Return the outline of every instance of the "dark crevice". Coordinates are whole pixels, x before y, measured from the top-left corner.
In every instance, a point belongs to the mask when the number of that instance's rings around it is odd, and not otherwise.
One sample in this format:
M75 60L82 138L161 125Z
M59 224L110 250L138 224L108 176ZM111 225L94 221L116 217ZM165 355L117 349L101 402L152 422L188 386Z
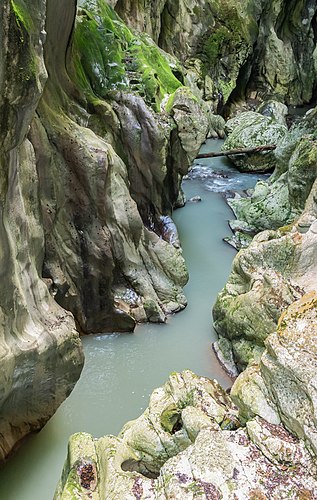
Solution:
M122 470L126 472L136 472L142 475L147 478L151 479L155 479L159 477L159 473L153 471L148 469L141 460L139 461L138 461L134 459L129 459L124 461L121 465Z

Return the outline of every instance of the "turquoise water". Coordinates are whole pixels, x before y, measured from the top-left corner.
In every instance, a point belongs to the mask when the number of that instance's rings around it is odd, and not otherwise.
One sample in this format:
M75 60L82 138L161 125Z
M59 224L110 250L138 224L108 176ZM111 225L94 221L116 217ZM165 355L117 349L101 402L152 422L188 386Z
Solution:
M178 227L184 255L189 269L190 279L185 291L189 304L184 311L170 318L166 325L144 325L137 327L135 333L91 336L83 338L86 360L82 375L73 392L41 432L30 438L0 472L0 498L7 500L37 500L52 499L66 456L67 441L70 434L79 431L89 432L96 437L106 434L117 434L126 421L138 417L146 407L149 395L154 388L164 383L170 372L188 368L201 375L216 379L225 387L230 386L230 381L220 368L212 351L211 344L216 337L211 325L211 307L228 276L235 251L221 240L230 233L226 221L233 216L220 193L227 189L246 188L254 184L255 177L238 174L231 168L226 159L213 159L197 161L190 179L183 182L187 198L198 195L203 199L200 203L189 203L174 213L174 219ZM209 141L202 151L219 148L222 141ZM225 178L218 172L224 172Z

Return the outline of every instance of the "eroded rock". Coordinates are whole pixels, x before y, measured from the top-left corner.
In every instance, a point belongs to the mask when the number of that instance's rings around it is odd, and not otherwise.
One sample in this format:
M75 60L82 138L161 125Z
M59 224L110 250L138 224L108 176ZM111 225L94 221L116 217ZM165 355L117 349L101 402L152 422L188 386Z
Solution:
M215 327L220 336L229 340L234 359L240 369L244 369L252 359L258 359L264 348L264 339L275 330L277 322L281 314L293 301L298 299L306 292L316 289L316 281L317 263L315 250L317 242L315 233L309 229L304 235L292 226L284 230L263 232L256 236L248 248L240 251L234 259L232 272L226 285L218 296L213 312Z
M264 418L268 419L268 414L262 402L266 400L269 407L275 409L269 421L274 422L277 414L284 425L293 433L305 441L312 453L316 455L317 449L316 389L316 357L317 299L316 292L310 292L291 305L280 318L276 332L268 336L265 343L266 349L261 358L259 366L251 366L238 378L233 387L232 392L233 399L240 407L246 416L259 415ZM254 384L258 386L254 391Z
M265 145L275 145L286 135L287 131L286 125L282 124L273 118L250 111L241 114L227 122L226 126L226 130L230 132L222 147L223 150L239 149L244 148L254 148ZM274 152L270 151L265 151L261 153L238 155L231 155L230 159L242 172L265 172L271 170L275 167L275 161Z
M1 462L28 433L39 430L53 414L72 389L80 374L83 363L83 353L72 315L64 310L52 299L44 282L41 278L44 255L44 238L38 194L39 184L35 160L35 151L30 141L25 137L40 97L47 76L43 61L43 45L45 38L45 1L34 1L26 8L25 3L4 1L0 8L1 34L2 38L0 62L0 114L2 122L0 129L0 167L1 171L0 202L1 279L0 304L1 327L0 332L1 371L0 382L0 458Z
M83 499L88 493L93 498L165 499L180 498L190 499L198 495L208 499L224 498L233 499L239 496L246 498L299 498L305 494L311 499L317 494L316 467L304 444L279 425L272 424L259 417L249 421L246 428L241 428L240 423L236 418L236 410L227 395L216 383L195 375L191 372L186 371L179 374L172 374L167 383L152 394L149 407L142 416L126 425L118 437L107 436L95 441L89 435L82 433L72 436L69 443L69 451L63 474L55 495L55 499L67 499L74 495ZM83 487L81 470L90 470L87 482ZM92 478L92 471L97 472Z

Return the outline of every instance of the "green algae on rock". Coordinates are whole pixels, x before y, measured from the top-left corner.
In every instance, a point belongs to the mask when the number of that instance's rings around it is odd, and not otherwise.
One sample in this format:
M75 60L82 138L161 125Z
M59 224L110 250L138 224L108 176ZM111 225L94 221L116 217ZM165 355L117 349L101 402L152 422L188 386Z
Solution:
M74 78L87 93L91 92L100 98L107 98L113 90L134 90L138 94L143 96L147 104L153 107L154 111L159 111L161 102L165 95L172 93L183 84L174 75L167 59L162 52L149 37L144 34L135 35L122 21L109 5L100 0L81 1L81 10L78 12L76 26L73 39L71 64L73 68Z

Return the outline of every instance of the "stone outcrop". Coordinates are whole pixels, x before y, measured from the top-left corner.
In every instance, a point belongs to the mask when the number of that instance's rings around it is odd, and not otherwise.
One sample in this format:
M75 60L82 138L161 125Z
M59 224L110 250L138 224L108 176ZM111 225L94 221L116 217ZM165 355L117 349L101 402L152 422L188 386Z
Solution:
M3 283L0 299L2 324L0 335L3 373L0 382L0 460L4 458L26 434L41 427L71 391L82 370L83 356L77 329L84 332L132 331L137 321L164 322L167 315L185 307L186 301L182 289L187 280L187 273L175 229L170 218L173 206L180 203L179 190L181 180L207 133L209 123L194 116L202 113L198 98L194 99L181 110L181 100L167 112L161 106L182 84L173 73L175 62L154 45L148 36L135 36L104 1L82 2L76 19L76 0L4 1L1 7L1 36L0 107L2 124L0 130L2 182L0 235L3 267ZM197 132L194 138L189 137L188 128ZM178 112L177 123L171 115Z
M264 348L263 340L274 330L280 315L290 304L304 293L317 288L316 271L316 257L317 177L316 144L314 132L316 123L316 109L312 109L302 120L297 121L279 142L273 156L276 166L273 175L266 181L260 180L253 190L246 195L236 194L234 198L227 200L238 219L229 223L235 234L232 240L236 247L245 247L235 258L232 271L227 284L218 296L213 312L215 326L219 334L219 340L215 347L218 356L231 373L236 375L235 362L240 370L244 369L253 358L258 360ZM240 128L240 122L247 126L258 116L250 111L228 121L229 130L233 130L228 139Z
M289 498L298 499L303 497L314 498L317 493L316 468L311 457L303 443L279 425L273 424L260 417L252 418L244 428L236 417L237 411L227 395L216 383L195 375L191 372L186 371L179 374L172 374L167 383L152 394L148 409L138 419L127 424L118 437L107 436L95 441L89 434L79 433L72 436L69 442L68 457L55 496L55 500L73 498L116 498L161 499L180 498L191 499L196 496L213 499L222 498L234 499L237 495L246 498Z
M317 262L316 255L317 235L316 231L317 221L313 217L303 233L299 225L275 231L264 231L255 237L249 247L239 252L233 261L233 268L228 281L223 290L219 294L213 310L213 315L215 327L220 337L219 346L225 359L233 359L240 370L245 368L251 359L258 359L264 348L264 341L268 334L272 333L282 312L295 300L301 297L303 293L316 289Z
M277 148L271 158L272 164L275 168L274 172L268 181L259 181L251 192L246 196L237 195L227 201L237 217L237 221L230 221L230 225L236 233L237 239L241 241L241 235L253 235L260 231L268 229L274 229L291 224L301 215L304 210L309 214L316 215L316 181L317 175L316 164L316 142L314 133L316 125L316 109L311 109L302 120L297 121L277 144ZM248 116L251 124L255 116L254 112L248 112L236 117L229 121L229 130L239 129L241 116L247 132L249 125ZM261 142L261 133L257 139Z
M301 299L293 304L281 315L276 332L266 339L266 349L261 358L259 365L250 366L236 381L231 392L232 397L242 410L242 414L246 419L258 415L275 424L278 419L294 434L304 441L313 454L317 454L317 426L316 403L317 399L316 376L316 370L317 296L316 292L310 292ZM263 401L267 402L265 407Z
M259 113L251 112L244 112L233 118L226 123L226 130L230 132L222 147L222 150L240 149L247 148L255 148L259 146L275 145L281 141L287 133L287 129L286 125L282 124L273 117L263 115ZM242 172L266 172L272 170L275 166L275 160L274 151L267 151L260 153L237 155L230 155L231 160Z
M180 183L208 131L208 121L200 118L203 112L198 100L188 92L178 90L183 84L172 74L173 65L148 37L134 35L106 3L97 0L93 2L81 2L70 46L61 46L57 55L53 42L62 28L53 24L57 14L54 7L46 47L46 63L51 75L37 111L39 119L33 121L30 137L36 149L46 241L44 272L57 301L64 307L72 311L81 329L86 332L125 331L133 329L136 321L164 322L167 314L183 309L187 302L181 289L187 281L187 273L179 245L173 245L178 235L169 238L161 217L170 217L174 205L178 205ZM73 25L69 23L63 29L63 40L67 43ZM67 67L63 68L58 62L60 51L67 54ZM164 112L163 105L169 98L175 101ZM57 88L64 89L59 96Z

